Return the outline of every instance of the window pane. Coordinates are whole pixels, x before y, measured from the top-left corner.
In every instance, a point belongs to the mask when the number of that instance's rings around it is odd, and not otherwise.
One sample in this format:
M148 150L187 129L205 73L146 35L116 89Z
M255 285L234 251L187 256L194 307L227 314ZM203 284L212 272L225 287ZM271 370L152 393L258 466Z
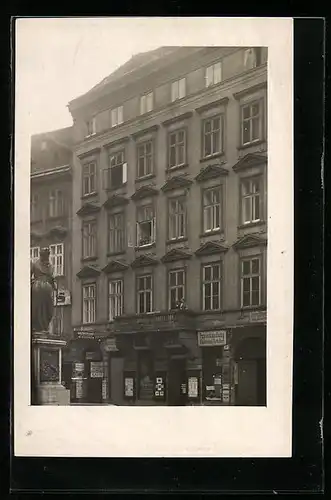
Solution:
M205 283L204 287L205 295L206 297L210 297L212 295L211 291L212 293L212 287L211 289L212 284L210 283Z
M220 266L218 265L214 265L212 269L212 277L214 280L218 280L220 277Z
M186 93L186 82L185 78L184 78L179 81L179 97L181 98L185 97Z
M212 283L212 295L214 296L218 296L219 294L219 281L216 281Z
M204 204L205 206L213 204L212 203L213 197L213 193L210 189L209 191L205 191L204 196Z
M147 276L146 278L145 276L145 285L146 289L151 289L151 276Z
M251 278L252 284L252 291L259 291L259 283L260 281L258 275L257 277L253 277Z
M204 209L204 230L206 231L212 229L212 207L208 207Z
M145 312L144 311L144 295L142 292L140 295L139 293L138 302L138 311L141 313Z
M242 108L243 118L246 119L250 117L250 106L246 106Z
M243 144L249 143L251 141L250 136L250 120L249 122L248 120L243 122Z
M250 290L250 278L244 278L243 281L243 288L244 292L249 292Z
M211 310L211 297L209 296L205 296L204 303L204 310Z
M255 196L254 199L254 212L253 216L254 220L259 220L260 218L260 209L259 211L260 205L260 198L259 196Z
M212 142L211 144L212 139L210 133L209 135L205 135L204 140L204 146L205 144L204 151L204 156L207 156L212 154Z
M219 131L220 129L220 119L219 117L212 119L212 127L214 131Z
M123 106L120 106L118 109L118 124L124 123L123 122Z
M259 113L259 103L256 103L251 106L251 116L257 116Z
M259 291L252 291L252 304L250 305L259 305Z
M243 306L245 307L251 305L250 302L250 293L248 292L244 292L243 295Z
M170 148L170 167L176 166L176 150L174 146Z
M213 66L211 66L206 69L206 86L208 86L212 84L213 80Z
M260 138L260 119L257 117L252 119L252 140L256 140Z
M175 286L176 284L176 274L175 272L171 272L170 275L170 286Z
M220 152L220 133L221 132L217 131L213 133L212 137L213 141L212 148L212 154L214 154Z
M152 293L148 292L146 294L146 312L151 312L152 308L151 310L151 294Z
M246 197L248 198L244 198L243 203L243 222L249 222L252 220L251 211L251 197Z
M178 273L178 285L183 285L184 283L184 273L185 272L181 271L179 272Z
M212 123L211 120L206 120L204 123L204 133L207 134L211 132L212 125L210 124Z
M182 165L183 164L185 160L184 155L184 147L183 145L179 145L178 148L178 165Z
M185 134L183 130L179 131L178 134L177 139L179 143L185 142L184 141Z
M260 268L259 263L260 263L259 259L253 259L252 262L252 273L254 274L258 274L259 272L259 266Z
M215 310L219 309L220 308L219 297L220 296L216 295L212 297L212 309Z
M214 67L214 82L215 84L220 82L221 80L221 63L216 63Z
M179 302L182 298L183 300L184 294L184 289L183 287L179 287L178 289L177 287L178 297Z
M205 267L204 268L204 280L209 281L210 281L211 277L211 267L209 266Z
M176 293L176 289L171 289L170 292L170 308L173 309L176 307L177 300Z
M242 264L243 274L245 275L250 274L250 261L243 261Z

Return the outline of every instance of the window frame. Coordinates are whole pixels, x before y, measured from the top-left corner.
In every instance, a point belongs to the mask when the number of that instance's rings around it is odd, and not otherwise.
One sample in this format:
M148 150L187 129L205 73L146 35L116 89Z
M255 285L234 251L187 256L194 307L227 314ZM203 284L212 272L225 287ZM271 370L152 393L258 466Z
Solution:
M207 313L218 311L222 311L223 291L223 259L217 261L205 262L201 264L201 310ZM209 283L219 283L219 291L218 295L219 307L215 308L211 307L210 309L206 309L205 304L206 293L205 290L205 285ZM219 266L219 280L206 280L205 275L205 269L208 267L212 268L214 266ZM212 307L213 305L213 300L214 294L210 294L210 301Z
M31 218L31 222L36 222L41 220L42 219L41 214L40 197L39 193L33 193L31 196L31 207L30 212Z
M96 323L97 313L97 285L95 281L91 282L87 282L82 284L82 324L87 325ZM94 321L86 321L85 312L85 302L86 298L84 295L84 290L87 288L93 288L94 290L94 297L87 297L88 300L93 300L94 306L94 312L93 316Z
M239 197L240 201L239 226L241 227L245 227L250 225L262 223L264 219L263 211L264 209L264 182L263 173L258 174L243 176L239 178ZM244 196L243 193L243 183L245 182L254 183L252 182L257 181L259 185L259 191L255 194L258 194L259 198L259 218L257 219L246 221L244 219L244 199L256 197L252 191ZM253 214L252 206L251 211Z
M136 206L136 247L139 248L147 247L155 244L156 240L156 211L154 202L149 204L144 204ZM140 244L140 225L147 222L151 222L151 242L144 244ZM152 218L140 221L139 220L139 212L142 210L146 210L151 209L153 214Z
M177 101L185 98L187 94L186 89L187 91L187 83L185 75L184 77L178 79L171 82L171 102L175 102ZM180 88L181 82L184 82L184 95L180 95Z
M114 190L119 189L127 184L127 169L126 154L125 148L123 148L112 152L108 152L108 169L106 169L107 174L106 185L106 189L110 190ZM121 166L121 174L122 180L121 184L114 184L112 176L113 171ZM112 166L112 158L119 156L120 154L122 162L118 162Z
M223 64L222 60L221 60L208 65L205 69L205 87L207 88L220 84L223 80ZM215 67L219 65L220 67L220 80L215 82ZM212 78L210 83L208 85L208 71L212 70Z
M82 197L86 197L94 195L97 193L97 161L95 160L90 160L92 161L87 161L82 164ZM88 178L89 190L85 192L85 179ZM94 179L94 190L91 190L91 180L92 176ZM94 165L94 172L95 173L91 174L91 168L90 170L91 165ZM87 175L86 175L84 169L85 171L86 167L88 167L89 171Z
M97 239L98 227L97 220L98 219L95 218L91 219L86 219L82 221L82 229L81 227L82 233L82 260L96 259L98 250L97 245ZM86 255L85 252L85 241L86 237L84 233L84 228L88 226L90 226L94 227L94 255ZM91 234L92 233L89 233L89 239ZM91 246L91 243L88 244Z
M149 176L153 175L154 171L154 140L152 139L147 139L136 143L136 179L142 179ZM148 155L146 153L146 148L149 143L151 147L151 154L150 152L151 162L151 171L148 173L146 173L146 159ZM139 162L140 158L144 158L144 175L139 175L139 167L140 169ZM139 155L139 150L142 146L144 149L144 155L142 156Z
M154 277L152 272L147 272L145 273L136 275L136 314L148 314L153 312L154 310ZM140 304L140 296L141 294L145 294L147 292L151 293L150 294L150 311L149 311L144 310L142 313L139 306ZM139 291L139 280L142 279L147 279L145 278L150 278L151 282L151 287L150 289L144 288L144 290ZM144 301L144 306L146 306L146 295ZM143 308L146 309L146 307Z
M126 242L125 219L125 212L123 209L122 211L114 212L109 213L107 219L107 250L108 254L116 255L125 251ZM121 238L120 236L121 242L117 249L111 247L111 231L120 232L122 233ZM120 228L114 226L111 230L110 224L112 219L116 219L117 218L122 218L122 224Z
M168 197L167 203L168 213L168 226L167 231L168 241L175 241L185 239L187 236L187 199L184 193L181 195ZM176 229L178 229L179 222L178 219L179 213L178 211L173 214L171 212L171 205L174 201L177 205L182 200L184 208L182 215L183 215L183 232L184 234L180 236L176 235L177 236L172 237L171 221L172 216L176 216Z
M186 302L187 281L186 272L186 268L184 267L177 267L179 268L175 268L169 269L167 271L167 282L168 310L171 311L176 309L175 307L171 309L171 290L175 289L176 290L176 294L177 302L179 302L177 291L181 287L183 291L182 299L183 297L184 302ZM171 274L176 274L180 273L181 271L183 274L183 282L182 286L177 284L172 286L171 283ZM178 280L176 275L176 277L176 283Z
M40 257L40 246L36 246L34 247L30 247L30 262L34 262L33 263L37 261ZM38 256L37 257L33 257L32 255L34 250L38 250L37 252Z
M260 308L263 304L263 293L262 289L263 279L263 254L254 254L252 255L241 255L239 261L239 265L240 287L239 286L240 294L240 307L242 310ZM243 275L243 262L251 262L254 260L259 260L259 275L251 272L247 275ZM259 276L259 303L252 305L252 278ZM243 284L245 277L250 277L250 305L244 305L243 296L244 293ZM252 264L250 264L250 268L252 268Z
M225 126L225 112L219 113L202 119L201 127L202 143L202 153L201 158L206 159L210 158L216 155L222 155L224 152L225 127ZM219 117L220 123L219 133L218 136L219 142L220 148L219 146L219 151L215 151L209 154L205 154L206 144L206 137L205 126L207 122L212 122ZM213 138L212 130L209 135ZM212 138L212 143L214 141Z
M92 136L96 135L96 117L94 116L92 117L86 121L86 123L87 133L85 137L88 138Z
M54 218L63 217L65 214L65 198L63 190L58 188L53 188L55 189L50 189L48 193L48 214L49 218L54 219Z
M202 215L201 219L202 225L202 234L207 235L214 234L218 232L222 232L224 225L224 219L223 221L224 216L223 212L225 204L223 198L224 188L222 183L217 185L203 188L201 193L202 199L202 204L201 202L202 210ZM219 208L219 227L214 227L210 229L206 229L205 220L205 216L206 208L214 207L217 206L217 203L209 205L205 205L205 197L207 193L213 191L219 191L219 200L220 200L218 204ZM213 218L217 217L216 216L213 209Z
M168 146L167 151L168 158L167 159L167 169L170 170L174 170L178 168L184 167L187 163L187 152L188 147L187 132L187 127L182 127L172 130L171 129L168 133L168 137L167 142ZM184 152L184 160L182 163L178 163L177 160L178 155L177 148L179 143L176 141L175 145L171 145L171 136L179 134L181 132L185 133L184 134L184 138L183 142L184 146L183 150ZM171 158L171 147L172 147L175 146L176 150L175 157L176 155L176 164L171 166L170 164Z
M110 110L110 124L111 128L117 127L118 126L124 123L124 109L123 105L122 105L115 107ZM113 123L113 115L114 111L116 114L116 123ZM121 120L119 120L119 111L121 108Z
M116 317L122 316L124 313L124 281L123 277L118 277L120 278L109 278L108 281L108 319L109 323L114 321ZM119 300L119 306L120 314L118 315L111 315L111 299L113 296L116 300L114 301ZM121 283L121 291L119 292L113 292L111 293L110 289L112 284L113 284L116 283L118 284ZM114 309L116 309L117 311L117 309L116 305Z
M59 276L64 276L65 274L65 261L64 263L65 257L65 252L64 243L62 242L60 243L51 244L49 245L50 255L50 263L53 269L53 275L54 277ZM54 258L55 262L57 260L58 256L61 256L62 262L61 266L60 266L56 263L54 266L52 263L52 256L56 257ZM56 253L52 254L52 248L57 249L57 247L61 247L62 251L60 253L54 252ZM56 272L56 268L60 267L60 273Z
M254 144L259 143L264 140L264 97L257 97L245 102L240 103L240 143L241 147L247 147ZM244 108L251 107L258 104L259 108L258 121L259 119L259 137L255 139L251 140L253 127L252 126L252 120L254 119L254 115L252 118L251 113L249 118L244 119ZM250 139L248 142L244 142L244 122L249 121L250 125Z
M140 115L143 115L153 111L154 109L154 92L153 90L151 91L146 93L140 96ZM151 107L152 108L148 109L148 98L152 99L151 100Z

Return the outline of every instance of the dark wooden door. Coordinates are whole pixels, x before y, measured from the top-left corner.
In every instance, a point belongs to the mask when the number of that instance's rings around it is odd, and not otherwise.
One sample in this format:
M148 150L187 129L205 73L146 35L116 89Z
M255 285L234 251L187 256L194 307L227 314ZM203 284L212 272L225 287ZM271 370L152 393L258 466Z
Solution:
M185 360L179 359L174 359L169 361L168 378L168 406L182 406L186 404L187 397L187 393L182 390L184 386L187 382L186 379Z

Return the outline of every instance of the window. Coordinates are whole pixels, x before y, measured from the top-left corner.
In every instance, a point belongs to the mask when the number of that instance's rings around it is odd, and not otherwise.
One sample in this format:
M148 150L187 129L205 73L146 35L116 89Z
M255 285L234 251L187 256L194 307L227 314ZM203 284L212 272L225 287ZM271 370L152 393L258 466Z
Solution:
M252 223L260 221L260 206L261 200L260 185L261 181L260 178L255 178L251 179L243 179L241 182L241 195L242 217L242 223L245 224Z
M181 238L185 236L185 223L186 215L185 202L185 198L179 198L175 199L169 199L169 239L176 239Z
M112 109L111 112L111 127L113 127L119 125L123 123L123 106L122 106Z
M51 321L49 328L50 333L54 334L55 335L62 335L64 332L64 313L63 306L56 306L54 309L54 314Z
M40 253L40 247L34 247L30 248L30 258L31 262L35 262L39 259Z
M59 243L61 244L53 244L49 246L50 252L50 263L53 269L53 275L56 276L60 276L64 275L64 247L63 243Z
M152 275L146 275L144 276L139 276L137 279L137 313L147 313L152 311Z
M88 120L86 124L87 128L87 136L85 137L88 137L95 134L96 132L96 120L94 116L92 119Z
M185 299L185 270L174 270L169 272L169 309L176 309L182 299Z
M38 194L33 194L31 198L31 220L32 222L40 220L40 209L39 198Z
M88 258L96 256L96 242L97 228L97 224L95 220L91 221L84 221L82 226L83 240L83 258Z
M206 72L205 76L206 82L206 87L208 87L211 85L217 84L221 82L222 78L222 66L221 61L217 63L212 65L206 68Z
M109 253L115 253L122 252L125 247L125 234L124 213L113 214L109 215L109 230L108 249Z
M222 135L223 131L223 117L220 116L209 119L203 121L203 157L207 157L214 154L221 153L223 149L223 139Z
M203 285L202 289L203 295L203 310L207 311L214 310L219 310L221 305L221 264L219 263L212 264L203 266Z
M115 280L109 281L109 321L113 321L115 317L119 316L123 314L123 280L119 279Z
M252 69L261 65L261 48L255 47L257 48L250 48L245 50L244 53L244 64L246 69Z
M256 101L242 107L242 143L243 145L251 143L258 140L262 140L262 105L261 101Z
M151 244L155 242L155 217L154 210L153 206L142 206L137 209L137 246L142 246Z
M83 285L83 324L94 323L96 320L96 284Z
M83 166L83 195L88 195L96 192L96 163L94 162L90 162L92 163L88 163Z
M58 217L63 215L64 213L64 198L63 193L61 190L55 189L56 190L51 190L49 194L49 217Z
M153 110L153 92L151 92L146 95L140 97L140 114L144 114L149 112Z
M184 129L169 133L169 168L171 168L185 164L186 160L186 134Z
M185 97L186 93L186 80L187 79L183 78L181 79L176 81L172 83L171 88L171 98L172 102L178 99Z
M143 177L152 173L153 169L153 145L152 141L148 141L137 145L137 177L139 178Z
M107 189L115 189L121 186L127 182L127 165L124 161L124 151L122 151L111 154L109 158L110 167L107 171Z
M261 261L259 257L255 258L245 259L241 261L241 306L244 307L257 306L261 304Z
M203 196L203 228L204 232L209 232L219 230L221 227L221 188L217 187L204 191Z

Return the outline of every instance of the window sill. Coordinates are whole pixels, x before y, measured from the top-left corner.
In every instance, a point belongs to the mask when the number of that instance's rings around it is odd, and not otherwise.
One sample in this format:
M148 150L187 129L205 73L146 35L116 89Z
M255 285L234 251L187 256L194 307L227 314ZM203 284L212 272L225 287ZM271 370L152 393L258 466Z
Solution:
M167 173L171 173L170 172L185 168L186 168L190 165L187 163L183 163L185 164L177 165L172 167L168 167L166 170Z
M248 306L243 307L239 310L241 317L242 315L243 317L245 312L260 311L266 311L267 309L266 305L260 304L262 305Z
M94 133L86 135L84 139L87 140L97 135L95 131Z
M187 241L189 239L186 237L178 237L180 238L173 239L169 239L166 241L166 245L176 244Z
M244 230L242 229L249 228L259 226L265 225L267 221L261 220L257 221L251 222L248 223L239 225L238 228L240 230Z
M90 262L95 261L99 258L96 256L93 256L89 257L83 257L81 258L81 262Z
M203 238L216 235L220 235L224 236L224 234L223 230L219 229L214 230L208 231L207 231L200 234L199 237L202 238Z
M124 250L120 250L122 251L113 252L109 252L107 253L107 257L112 257L122 255L123 255L127 252Z
M95 191L93 192L84 194L81 196L81 200L83 200L97 196L98 193Z
M155 247L156 245L156 244L154 241L153 243L145 244L146 245L135 246L135 251L143 250Z
M218 153L217 153L207 156L204 157L199 160L200 162L201 163L209 161L217 158L224 157L224 152L220 152Z
M196 316L197 315L201 316L199 315L216 314L221 315L223 316L224 311L222 309L218 309L216 310L201 310L196 312Z
M241 145L236 148L239 150L243 150L256 146L266 143L266 140L264 139L260 139L246 144Z
M154 178L155 178L155 174L153 173L151 174L149 174L141 177L137 177L135 181L135 183L144 182L142 181L148 180Z

